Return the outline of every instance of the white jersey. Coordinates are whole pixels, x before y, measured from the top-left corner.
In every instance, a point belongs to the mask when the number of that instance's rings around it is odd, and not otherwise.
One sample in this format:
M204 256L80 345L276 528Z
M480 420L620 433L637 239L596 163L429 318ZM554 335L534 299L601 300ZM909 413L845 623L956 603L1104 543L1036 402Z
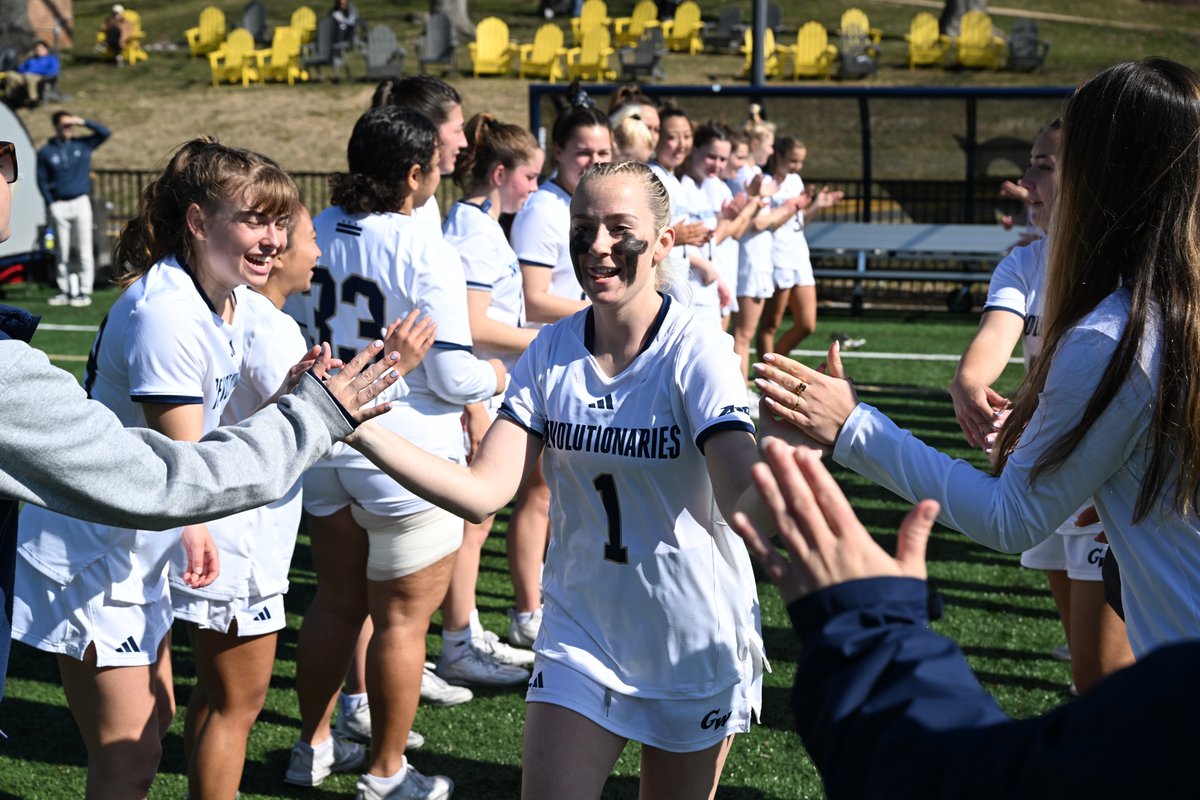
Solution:
M1008 311L1016 314L1023 319L1022 347L1025 369L1029 369L1041 349L1040 321L1043 283L1045 276L1045 239L1038 239L1025 246L1017 247L998 264L989 283L988 295L984 311ZM1073 536L1096 535L1092 526L1080 527L1074 525L1074 518L1093 503L1089 501L1079 508L1057 531L1061 535Z
M691 220L689 213L690 205L684 197L681 183L677 177L656 160L652 159L648 164L649 168L659 178L667 192L669 203L669 222L674 223L683 218ZM686 266L690 265L688 260L690 253L687 245L677 245L672 248L671 255L682 262Z
M352 214L333 206L314 217L318 244L323 254L314 274L312 288L305 296L304 317L318 341L330 341L337 356L347 359L378 337L386 322L405 317L414 307L437 324L437 340L421 364L406 376L407 394L387 391L382 399L392 402L392 409L377 420L425 450L446 458L461 459L463 451L460 417L463 404L483 401L496 393L496 377L492 366L474 357L467 313L465 280L459 255L429 224L398 213ZM399 514L416 513L432 506L394 483L393 512ZM341 467L377 468L351 448L339 448L329 463Z
M811 271L811 265L809 249L804 233L805 225L805 215L803 210L800 210L772 233L772 264L778 269ZM803 194L805 187L803 180L798 174L789 173L779 185L779 190L770 197L771 210L777 210L789 200Z
M1045 239L1037 239L1028 245L1016 248L997 265L991 278L984 311L1002 310L1014 313L1021 317L1024 323L1022 345L1025 366L1028 371L1041 348L1040 318L1045 267Z
M171 571L172 596L193 594L223 600L253 596L263 597L287 592L288 574L301 515L301 485L299 481L282 498L266 506L212 521L207 525L220 553L220 574L212 584L202 589L189 588L181 579L185 564L178 551L173 559ZM307 346L296 322L277 308L271 300L253 290L243 296L242 312L247 315L240 380L229 399L221 418L221 425L233 425L247 419L273 397L285 380L291 366L304 355Z
M551 493L551 537L543 576L544 618L535 646L540 657L561 661L621 694L666 698L712 695L742 679L740 664L761 651L756 589L745 547L723 522L717 509L703 452L705 441L715 433L728 430L753 432L731 337L696 319L678 303L667 297L644 350L615 378L604 374L591 356L592 311L588 308L544 329L519 361L501 412L544 440L544 471Z
M714 207L707 193L700 188L691 176L685 176L680 182L680 197L681 209L689 222L700 221L710 230L714 230L717 224L718 207ZM695 271L689 269L689 278L691 283L693 309L697 316L708 319L720 319L720 307L716 282L706 285L699 280ZM716 264L716 248L711 241L700 247L694 247L691 251Z
M739 265L739 273L756 273L764 277L768 283L772 280L773 270L773 237L769 228L758 232L752 227L740 238ZM755 176L762 173L761 168L748 164L739 171L738 180L744 185L748 184ZM759 215L771 213L769 205L762 208Z
M587 299L577 278L571 261L568 244L570 227L570 195L552 179L542 184L537 192L533 193L514 218L510 235L513 248L520 264L552 270L549 293L554 296L577 301Z
M144 403L200 406L203 410L203 434L217 428L223 410L240 379L247 291L240 288L234 291L235 307L232 323L227 323L217 314L191 273L172 258L159 262L121 294L101 324L89 356L84 385L90 397L110 408L126 427L146 427ZM166 589L168 558L179 545L179 529L163 532L123 529L80 521L27 505L20 524L20 552L41 574L64 586L95 562L105 559L111 599L140 606L161 599Z
M442 220L439 206L435 195L431 195L423 205L413 209L411 215L413 219L417 219L430 225L435 230L440 232L442 227Z
M452 206L443 225L443 237L459 252L468 291L482 291L490 293L490 304L487 311L489 317L510 327L521 328L525 322L524 292L520 267L517 257L505 236L502 227L485 209L460 200ZM510 372L520 354L509 351L489 351L479 347L475 354L480 358L498 358Z
M737 281L738 257L739 248L737 239L727 236L723 241L713 247L714 259L722 276L732 291L736 289ZM732 201L734 195L726 181L716 177L705 178L701 184L701 188L708 198L709 203L718 215L725 204Z

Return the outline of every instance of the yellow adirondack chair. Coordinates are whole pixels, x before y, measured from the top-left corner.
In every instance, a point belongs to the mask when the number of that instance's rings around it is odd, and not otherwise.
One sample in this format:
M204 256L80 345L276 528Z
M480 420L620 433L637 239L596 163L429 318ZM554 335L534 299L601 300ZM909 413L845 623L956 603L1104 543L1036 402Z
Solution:
M256 61L253 35L246 29L238 28L231 32L221 48L208 54L212 76L212 82L215 87L224 82L236 83L240 81L243 86L248 86L250 82L259 80L259 74L255 65Z
M191 56L198 56L207 54L220 49L226 37L226 19L222 10L213 6L209 6L200 11L198 27L188 29L184 32L188 42Z
M766 28L764 38L764 77L784 77L784 49L777 46L774 31L770 28ZM753 30L747 29L744 34L744 41L739 51L745 56L743 71L743 77L749 76L752 68L753 52Z
M140 61L148 61L148 54L140 44L145 37L145 33L141 25L139 12L127 9L122 14L131 27L131 33L126 45L122 48L120 53L121 57L126 64L132 65ZM98 31L95 37L97 44L104 45L107 40L106 31Z
M657 4L652 0L639 0L632 12L632 16L616 18L613 22L614 33L617 47L635 47L646 29L659 26Z
M279 26L274 31L271 48L254 51L255 65L260 80L286 81L290 85L294 85L296 80L307 81L310 75L303 68L301 60L301 33L291 26Z
M881 42L882 29L870 27L868 16L860 9L852 7L846 10L841 18L839 35L862 36L866 38L872 43L877 45Z
M538 29L533 44L520 44L519 57L519 78L542 78L552 83L565 75L561 59L567 52L564 46L564 34L559 27L551 23L546 23Z
M585 0L582 6L580 16L571 19L572 37L573 45L577 47L581 45L584 32L597 27L607 27L612 24L612 19L608 15L606 3L604 0Z
M317 26L317 17L313 9L307 6L301 6L293 11L290 20L290 26L299 34L301 46L313 40Z
M703 50L703 43L701 33L703 26L700 7L692 0L687 0L678 6L673 19L663 23L664 42L670 50L678 52L698 53Z
M476 41L469 44L470 55L474 65L474 76L489 75L507 75L511 70L513 59L518 50L516 44L510 41L508 25L498 17L486 17L476 26Z
M832 68L837 56L837 48L828 43L828 35L823 25L815 20L804 24L798 31L796 45L789 49L793 66L792 79L797 80L801 77L830 77Z
M582 46L569 49L566 55L567 76L569 80L593 80L598 81L615 79L616 73L609 65L609 59L615 51L611 44L611 38L607 27L597 27L584 32Z
M952 43L950 38L941 33L938 21L931 13L922 11L917 13L912 20L909 33L905 35L908 45L908 63L910 71L919 65L940 65Z
M973 10L964 14L961 20L957 54L958 63L964 67L999 69L1004 53L1004 40L993 34L993 26L990 16L983 11Z

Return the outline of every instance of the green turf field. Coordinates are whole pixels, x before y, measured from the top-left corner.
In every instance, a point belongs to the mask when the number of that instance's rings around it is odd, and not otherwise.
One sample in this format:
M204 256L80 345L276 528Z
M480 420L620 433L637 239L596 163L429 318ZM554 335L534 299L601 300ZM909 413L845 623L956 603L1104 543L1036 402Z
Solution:
M1030 716L1067 701L1068 666L1051 660L1048 652L1064 640L1041 574L1019 569L1016 557L992 553L951 532L940 529L930 545L930 576L945 597L946 617L935 627L961 642L984 684L1016 716ZM15 644L6 699L0 707L0 727L12 738L0 748L0 797L67 798L83 796L85 753L60 690L53 658ZM458 798L506 798L518 796L523 708L521 691L484 691L470 704L444 709L420 708L414 726L427 737L426 747L412 758L422 772L452 775ZM760 582L765 640L774 671L765 682L763 724L737 739L718 796L726 798L821 798L821 785L793 729L788 699L797 647L782 606L771 584ZM336 775L315 791L283 785L282 776L299 724L294 688L296 631L315 588L308 542L302 535L294 558L287 630L282 632L271 693L250 739L242 798L333 797L353 795L355 776ZM845 359L865 401L878 405L928 442L962 457L977 458L964 449L944 388L953 373L953 362L854 357ZM976 317L935 312L870 311L857 319L837 310L823 309L817 333L803 346L823 349L831 331L849 331L868 340L861 353L955 354L961 352L976 325ZM512 595L503 548L506 520L501 516L484 552L478 590L479 608L485 627L504 634ZM850 474L838 473L866 525L890 548L905 504ZM97 292L97 303L89 309L48 309L49 290L10 290L6 300L43 315L47 325L96 325L116 292ZM151 798L181 798L185 792L181 710L165 742L165 754ZM80 374L91 336L90 332L42 330L33 343L52 354L61 367ZM606 798L636 798L638 747L629 746L604 792ZM187 646L175 645L178 707L185 708L194 675ZM441 645L437 617L427 640L430 658L436 657ZM1000 385L1013 388L1020 375L1012 366Z

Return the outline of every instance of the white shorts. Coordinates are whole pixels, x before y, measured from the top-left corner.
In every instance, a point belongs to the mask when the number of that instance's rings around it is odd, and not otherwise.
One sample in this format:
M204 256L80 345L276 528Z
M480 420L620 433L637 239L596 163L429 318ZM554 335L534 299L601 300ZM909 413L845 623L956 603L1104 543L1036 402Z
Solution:
M756 299L765 299L770 297L774 294L775 288L771 273L757 271L750 269L739 270L736 295L740 298L744 297Z
M1102 525L1077 527L1070 521L1046 540L1021 554L1020 565L1031 569L1065 571L1071 580L1102 582L1101 568L1109 546L1094 539L1103 529Z
M424 502L406 494L395 480L373 466L352 467L332 465L322 460L305 472L303 478L303 509L314 516L329 516L346 507L355 504L377 515L396 518L423 510ZM464 463L461 457L447 459L455 463Z
M351 512L356 522L367 531L369 548L366 576L369 580L378 581L392 580L416 573L457 551L462 544L464 520L437 506L399 518L377 516L356 505L351 505Z
M710 697L678 699L652 699L618 694L564 663L537 655L526 698L527 703L538 702L552 704L575 711L601 727L619 736L670 752L684 753L700 751L716 745L732 734L748 732L753 711L753 698L761 696L761 678L744 680Z
M201 629L227 634L236 619L238 637L258 636L283 629L286 625L285 611L283 594L275 594L265 597L246 597L223 601L175 591L172 600L176 619L194 623Z
M158 647L170 629L173 619L170 596L166 593L152 603L139 605L112 600L107 590L111 584L103 559L90 565L65 586L59 585L34 568L24 557L17 555L14 598L13 638L41 651L60 654L82 661L89 645L96 644L97 667L150 665L157 660Z
M797 284L797 273L795 268L775 266L773 270L773 281L776 289L789 289Z

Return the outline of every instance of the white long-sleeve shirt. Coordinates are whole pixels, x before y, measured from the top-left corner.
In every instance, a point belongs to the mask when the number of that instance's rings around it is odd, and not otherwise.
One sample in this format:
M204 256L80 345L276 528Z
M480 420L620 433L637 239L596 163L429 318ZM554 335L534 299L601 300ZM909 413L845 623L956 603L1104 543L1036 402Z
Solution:
M1090 497L1094 500L1112 550L1120 563L1128 634L1137 657L1163 644L1200 637L1200 520L1194 514L1183 518L1172 509L1170 486L1141 522L1133 523L1134 507L1152 455L1152 415L1159 384L1162 331L1156 314L1151 317L1137 358L1112 402L1064 462L1031 484L1030 473L1046 448L1079 421L1114 351L1129 316L1130 300L1127 290L1117 290L1069 331L1055 355L1037 410L1000 476L993 477L924 444L868 405L860 404L845 422L835 445L834 460L911 500L933 498L943 506L938 520L990 548L1018 553L1045 539Z

